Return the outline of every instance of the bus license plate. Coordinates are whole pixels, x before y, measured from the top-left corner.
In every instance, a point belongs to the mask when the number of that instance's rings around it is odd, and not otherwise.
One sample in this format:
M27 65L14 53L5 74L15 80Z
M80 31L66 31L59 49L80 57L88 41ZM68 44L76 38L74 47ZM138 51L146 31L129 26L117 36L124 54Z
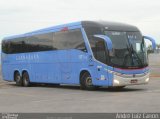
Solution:
M131 83L134 84L132 83L137 83L139 81L136 79L134 79L129 82Z

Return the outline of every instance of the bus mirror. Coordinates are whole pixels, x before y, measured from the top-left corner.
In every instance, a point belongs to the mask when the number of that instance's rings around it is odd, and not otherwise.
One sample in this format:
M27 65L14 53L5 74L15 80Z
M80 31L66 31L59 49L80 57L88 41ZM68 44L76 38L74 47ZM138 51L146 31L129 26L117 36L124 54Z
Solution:
M104 40L106 42L108 50L111 51L112 51L113 46L112 48L112 42L110 38L108 36L104 35L94 35L94 37L100 38Z
M148 36L143 36L143 38L148 40L151 41L153 50L157 49L156 48L156 43L154 39Z

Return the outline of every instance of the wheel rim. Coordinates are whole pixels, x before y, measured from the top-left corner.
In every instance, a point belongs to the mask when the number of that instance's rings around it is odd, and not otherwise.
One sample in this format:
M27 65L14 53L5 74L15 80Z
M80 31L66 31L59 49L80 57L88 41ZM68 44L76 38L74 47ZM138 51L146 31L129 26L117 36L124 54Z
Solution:
M88 87L92 86L92 78L91 77L87 77L86 80L86 86Z

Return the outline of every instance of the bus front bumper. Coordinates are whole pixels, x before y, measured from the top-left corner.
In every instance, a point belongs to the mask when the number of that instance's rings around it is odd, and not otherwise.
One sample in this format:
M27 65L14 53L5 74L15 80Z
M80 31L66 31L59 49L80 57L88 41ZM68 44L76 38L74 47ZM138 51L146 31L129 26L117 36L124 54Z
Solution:
M136 74L132 75L134 74L130 75L132 74L128 75L115 75L114 73L113 86L121 86L134 85L147 84L149 81L149 73L144 73L146 74Z

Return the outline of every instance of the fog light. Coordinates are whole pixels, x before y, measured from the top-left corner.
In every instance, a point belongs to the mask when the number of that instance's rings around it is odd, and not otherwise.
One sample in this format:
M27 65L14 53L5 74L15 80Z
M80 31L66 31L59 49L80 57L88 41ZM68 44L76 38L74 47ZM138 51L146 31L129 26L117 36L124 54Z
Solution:
M149 78L145 79L145 82L148 82L149 80Z
M118 80L114 79L114 84L119 84L120 82Z

